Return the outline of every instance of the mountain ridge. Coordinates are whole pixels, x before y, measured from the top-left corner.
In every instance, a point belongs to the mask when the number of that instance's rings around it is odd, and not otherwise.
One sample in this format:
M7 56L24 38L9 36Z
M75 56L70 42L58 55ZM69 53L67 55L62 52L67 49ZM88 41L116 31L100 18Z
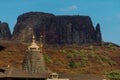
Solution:
M38 12L27 12L29 13L25 13L18 16L17 21L14 28L13 33L12 35L10 32L7 22L5 26L8 28L4 28L3 32L4 31L5 31L10 35L6 35L2 33L0 33L0 35L5 35L5 37L1 36L0 37L3 40L10 40L20 42L30 42L31 40L31 36L34 34L36 38L37 41L41 40L39 39L41 34L46 36L44 38L46 44L59 44L57 45L66 44L79 44L77 45L86 44L101 43L102 39L102 35L100 30L100 26L101 25L97 24L95 29L92 23L91 18L89 16L71 15L55 15L50 13ZM0 28L1 31L3 29L1 25Z
M52 14L40 12L28 12L30 13L25 13L19 16L17 20L17 22L14 28L13 37L12 35L12 40L28 42L32 40L31 39L32 34L34 34L36 38L37 41L39 41L39 38L41 34L45 34L45 42L48 44L79 44L96 43L100 43L102 39L101 33L100 30L100 25L98 24L99 27L95 29L93 25L90 17L88 16L81 16L77 15L73 16L57 16Z
M10 40L12 36L12 35L9 28L8 23L4 22L1 22L0 20L0 40Z

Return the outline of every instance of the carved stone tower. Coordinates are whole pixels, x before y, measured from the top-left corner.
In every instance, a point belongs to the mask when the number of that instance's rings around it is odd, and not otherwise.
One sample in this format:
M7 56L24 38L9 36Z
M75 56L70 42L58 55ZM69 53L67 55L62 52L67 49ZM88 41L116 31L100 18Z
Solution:
M40 38L40 48L35 42L35 38L33 34L32 41L32 42L30 46L28 46L28 50L25 52L23 63L23 70L28 71L26 72L38 73L45 72L45 66L43 54L42 47L43 47L42 40L42 35Z

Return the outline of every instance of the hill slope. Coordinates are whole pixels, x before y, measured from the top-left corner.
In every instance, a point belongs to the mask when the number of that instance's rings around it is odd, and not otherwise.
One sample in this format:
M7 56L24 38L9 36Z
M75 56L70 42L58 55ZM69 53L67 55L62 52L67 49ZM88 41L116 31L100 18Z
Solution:
M63 46L59 46L55 47L51 46L46 46L44 50L44 54L47 70L51 72L52 71L60 73L88 73L102 75L109 71L114 70L119 70L120 68L120 52L120 48L115 46L111 44L107 44L104 46L95 46L91 45L87 46L84 45L80 46L75 45L69 46L71 45ZM0 45L3 47L1 51L0 52L0 66L5 67L9 65L12 66L16 67L20 69L22 69L22 64L24 53L27 48L27 46L30 44L22 43L5 42L1 42Z

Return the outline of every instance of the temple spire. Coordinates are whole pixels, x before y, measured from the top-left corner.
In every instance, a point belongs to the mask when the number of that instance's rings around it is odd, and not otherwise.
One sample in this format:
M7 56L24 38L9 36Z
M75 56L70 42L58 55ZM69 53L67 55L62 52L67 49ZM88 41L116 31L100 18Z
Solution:
M28 50L39 50L39 46L36 44L35 40L35 36L33 34L32 38L32 42L30 46L28 46Z
M40 38L40 49L42 53L43 51L43 35L41 33Z
M32 39L33 44L35 41L35 36L33 34Z
M42 50L43 46L42 37L43 37L41 34L40 41L40 45L39 47L35 41L35 37L33 34L32 38L32 42L30 46L28 46L28 50L26 50L23 62L23 70L27 71L28 72L36 73L45 72L45 64L44 60L43 51Z

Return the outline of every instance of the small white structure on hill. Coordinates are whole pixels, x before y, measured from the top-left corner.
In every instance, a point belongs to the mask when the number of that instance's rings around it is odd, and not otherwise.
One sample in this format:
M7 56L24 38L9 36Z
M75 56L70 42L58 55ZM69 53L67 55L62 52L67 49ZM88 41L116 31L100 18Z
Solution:
M46 79L49 80L70 80L67 78L58 78L58 74L56 73L51 73L49 78Z

